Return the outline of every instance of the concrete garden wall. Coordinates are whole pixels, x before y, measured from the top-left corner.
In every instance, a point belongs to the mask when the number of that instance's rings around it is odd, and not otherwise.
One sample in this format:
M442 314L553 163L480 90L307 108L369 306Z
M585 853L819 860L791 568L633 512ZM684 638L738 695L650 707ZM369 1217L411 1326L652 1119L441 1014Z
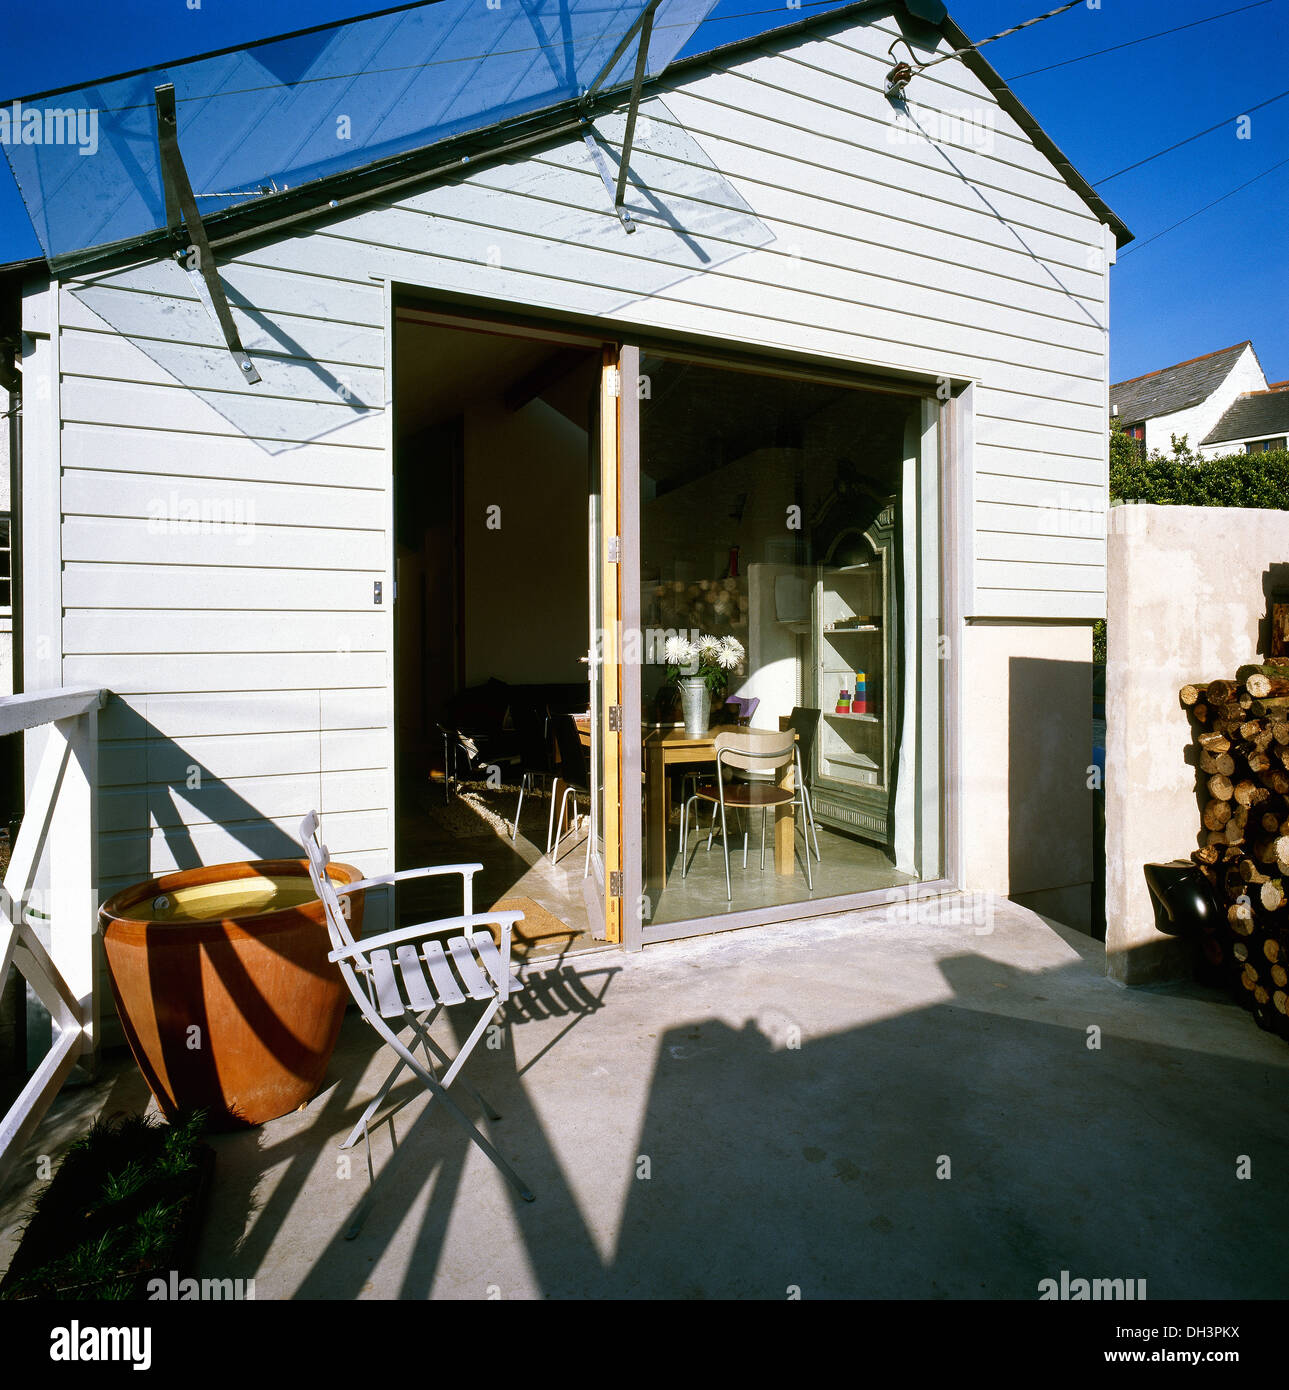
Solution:
M1289 588L1289 511L1131 504L1110 509L1108 526L1106 720L1106 862L1107 974L1128 985L1180 977L1190 970L1186 946L1157 932L1142 870L1145 863L1187 857L1200 843L1200 814L1189 719L1177 696L1182 684L1234 677L1238 666L1256 661L1265 651L1267 596L1273 588Z

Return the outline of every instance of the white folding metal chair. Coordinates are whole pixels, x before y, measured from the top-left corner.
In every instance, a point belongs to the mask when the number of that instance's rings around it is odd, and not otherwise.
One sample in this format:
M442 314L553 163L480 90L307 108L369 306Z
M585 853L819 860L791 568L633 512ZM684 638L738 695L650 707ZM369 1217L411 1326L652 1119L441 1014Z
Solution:
M407 870L345 884L332 879L327 870L331 855L322 840L319 815L312 811L301 823L300 832L314 888L323 904L332 947L328 958L337 965L365 1019L399 1059L341 1147L347 1149L364 1137L369 1175L373 1179L369 1127L403 1068L410 1069L463 1129L511 1183L524 1201L533 1201L533 1194L492 1144L476 1128L446 1092L500 1008L524 986L511 972L512 925L524 917L520 911L495 911L479 914L472 911L472 881L482 864L457 864ZM403 927L357 941L350 932L344 899L352 893L418 878L459 873L462 877L463 912L460 916ZM440 1010L464 1003L467 998L483 1003L482 1014L453 1060L427 1032ZM501 1118L490 1103L462 1076L461 1082L491 1121ZM379 1121L382 1125L416 1095L395 1104ZM490 923L499 926L500 948L486 928ZM411 1028L410 1039L400 1038L395 1028ZM352 1238L361 1224L361 1214L348 1232ZM418 1042L426 1055L423 1064L415 1054ZM437 938L452 932L445 949ZM437 1075L432 1058L444 1069Z

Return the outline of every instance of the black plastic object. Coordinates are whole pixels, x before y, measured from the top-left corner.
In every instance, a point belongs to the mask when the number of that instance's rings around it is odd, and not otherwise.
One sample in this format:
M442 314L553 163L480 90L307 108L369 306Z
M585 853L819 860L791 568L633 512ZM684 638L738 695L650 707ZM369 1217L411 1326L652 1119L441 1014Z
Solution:
M1197 939L1205 929L1216 929L1223 917L1209 885L1194 864L1186 859L1164 863L1152 863L1144 865L1144 874L1151 895L1157 930L1168 935Z

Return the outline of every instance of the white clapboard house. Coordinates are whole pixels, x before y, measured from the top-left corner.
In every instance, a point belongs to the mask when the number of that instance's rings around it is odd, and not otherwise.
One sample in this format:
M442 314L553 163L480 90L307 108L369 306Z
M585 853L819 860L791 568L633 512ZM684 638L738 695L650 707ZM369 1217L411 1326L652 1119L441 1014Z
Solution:
M850 4L723 45L704 41L708 0L539 5L439 0L23 100L21 112L80 112L44 122L50 140L5 145L46 257L3 270L22 399L15 601L22 691L98 688L97 894L181 867L296 854L300 817L318 808L334 855L374 874L428 857L486 858L491 896L531 899L582 933L635 948L665 938L876 904L908 913L951 888L1003 894L1086 926L1092 872L1091 622L1104 614L1108 276L1127 232L935 0ZM710 801L691 809L682 846L680 805L713 770L711 742L684 750L663 682L666 637L706 632L738 639L747 656L730 683L754 729L796 728L809 795L775 811L764 868L756 812L729 824L729 888ZM546 753L580 790L551 858L547 800L527 797L514 840L508 825L524 759L520 707L539 710ZM459 782L442 783L444 721Z

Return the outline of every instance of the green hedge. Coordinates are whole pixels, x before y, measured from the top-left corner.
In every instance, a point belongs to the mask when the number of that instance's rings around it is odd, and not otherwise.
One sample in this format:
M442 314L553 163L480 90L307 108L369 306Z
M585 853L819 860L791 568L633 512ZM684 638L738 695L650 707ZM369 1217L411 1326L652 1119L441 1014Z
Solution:
M1156 454L1143 460L1134 449L1114 451L1113 442L1110 470L1110 496L1112 503L1130 501L1173 505L1289 509L1289 451L1273 451L1198 459L1188 456L1169 458Z
M1289 509L1289 450L1234 454L1202 459L1192 452L1186 436L1172 438L1172 457L1156 452L1144 457L1139 444L1127 436L1117 423L1111 428L1109 483L1110 503L1137 502L1172 505ZM1105 662L1105 622L1094 623L1094 661Z

